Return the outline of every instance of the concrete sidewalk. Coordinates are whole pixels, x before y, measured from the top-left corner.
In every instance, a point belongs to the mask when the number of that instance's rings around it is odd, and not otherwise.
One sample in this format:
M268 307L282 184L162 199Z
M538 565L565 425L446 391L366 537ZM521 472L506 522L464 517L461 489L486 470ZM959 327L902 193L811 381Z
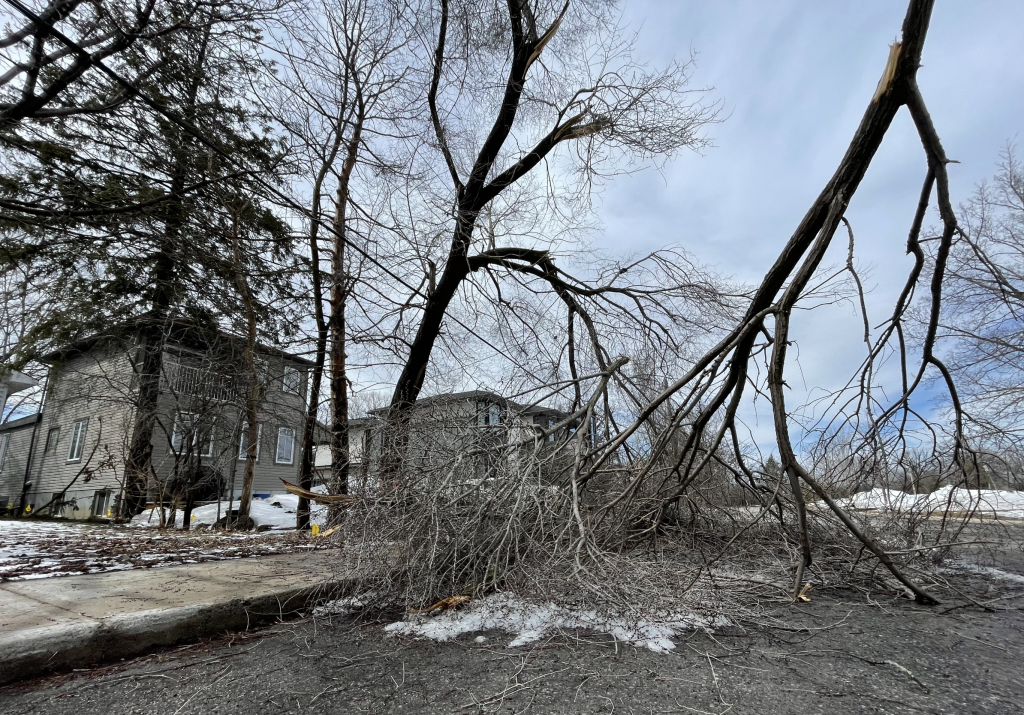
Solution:
M200 563L147 570L131 570L0 583L0 684L109 660L130 657L158 647L181 643L232 630L240 630L305 609L311 601L339 591L346 583L333 574L341 562L337 550Z

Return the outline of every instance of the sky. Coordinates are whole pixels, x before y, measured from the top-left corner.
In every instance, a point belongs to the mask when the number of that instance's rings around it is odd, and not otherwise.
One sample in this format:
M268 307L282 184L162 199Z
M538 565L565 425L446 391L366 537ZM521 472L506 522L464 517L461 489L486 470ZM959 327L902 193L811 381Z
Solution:
M723 274L745 282L759 281L837 166L876 87L891 43L898 38L906 4L895 0L861 0L854 2L625 0L623 21L640 34L636 56L654 66L697 52L692 85L712 87L709 96L721 102L723 122L709 129L714 145L700 154L681 154L660 172L649 171L612 180L598 199L598 215L604 227L593 241L608 252L629 254L678 244ZM968 198L977 183L991 175L1007 141L1024 141L1024 1L946 0L936 4L917 79L949 158L960 161L949 168L954 204ZM870 289L869 310L876 325L885 318L911 264L904 247L926 170L925 156L905 108L887 135L847 213L857 238L858 268ZM794 325L801 376L791 383L798 394L819 386L834 385L854 370L864 354L861 319L849 305L798 315ZM843 239L827 261L844 262L847 242Z

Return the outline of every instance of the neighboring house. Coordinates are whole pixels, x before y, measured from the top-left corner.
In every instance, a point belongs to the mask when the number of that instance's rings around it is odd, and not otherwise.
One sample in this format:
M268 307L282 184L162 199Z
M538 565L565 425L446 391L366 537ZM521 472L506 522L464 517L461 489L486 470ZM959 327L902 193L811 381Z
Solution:
M26 470L26 457L30 453L33 436L36 432L35 427L41 415L37 414L0 424L0 514L11 513L17 509L20 501Z
M71 518L112 515L124 485L125 464L137 418L138 379L135 369L141 358L138 342L131 334L128 338L95 337L41 358L50 368L42 414L0 426L7 459L13 466L0 469L0 496L36 512L48 504L47 512ZM198 501L215 500L218 496L239 495L244 471L246 448L243 397L249 387L240 368L243 342L235 336L218 335L213 345L186 328L174 328L166 341L152 448L152 470L149 487L150 502L167 501L188 484ZM257 350L258 371L264 394L259 412L259 448L253 491L260 496L280 489L281 479L295 482L298 478L300 444L307 396L307 374L311 361L262 344Z
M349 422L350 440L350 475L358 475L363 473L366 466L363 460L363 446L365 437L378 422L377 418L351 418ZM329 484L332 463L332 459L328 427L318 422L317 433L317 439L319 443L314 446L314 482L316 486Z
M539 447L544 453L557 442L563 441L574 431L572 427L544 436L542 444L535 441L545 430L551 429L567 418L567 413L548 407L520 404L491 391L476 390L445 394L418 399L414 406L410 419L409 439L405 465L410 470L443 470L451 467L453 458L472 453L472 457L460 471L460 478L483 478L497 465L498 458L511 460L510 467L526 453ZM372 483L379 467L382 452L380 437L388 407L370 411L370 417L350 421L351 480L357 486L369 478ZM514 450L511 445L521 445ZM330 461L325 459L328 470Z

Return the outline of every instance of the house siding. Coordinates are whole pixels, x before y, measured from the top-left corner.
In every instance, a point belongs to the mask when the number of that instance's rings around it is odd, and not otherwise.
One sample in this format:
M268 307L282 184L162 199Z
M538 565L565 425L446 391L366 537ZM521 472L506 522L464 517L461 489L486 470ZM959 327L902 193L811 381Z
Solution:
M109 341L52 364L45 403L32 454L26 503L33 512L50 502L55 494L66 489L64 509L53 513L72 518L86 518L93 515L93 499L97 492L119 495L124 482L124 467L134 429L137 388L132 359L134 343ZM301 360L270 352L260 355L269 375L259 416L263 431L253 490L257 494L281 491L281 480L298 481L300 445L308 386L308 366ZM221 472L226 488L234 475L235 491L239 492L244 471L244 460L237 460L240 406L222 389L214 399L175 391L166 368L158 403L152 455L155 478L150 485L150 500L162 497L161 483L183 465L170 444L178 412L204 412L214 419L213 457L201 457L198 463ZM5 466L0 475L0 496L20 500L32 429L18 429L11 439ZM277 429L283 426L295 430L292 464L275 464ZM208 356L170 346L164 360L167 367L192 364L211 367ZM88 419L80 460L68 460L75 422ZM300 370L299 395L282 391L285 364ZM56 445L46 450L49 431L60 428ZM210 372L230 380L227 372ZM115 500L110 497L107 506L112 509Z
M118 492L123 484L125 448L130 437L134 411L134 386L129 352L122 346L106 346L74 357L52 368L44 410L33 452L30 482L26 503L36 510L50 501L54 494L67 489L65 500L71 501L63 515L84 518L91 514L92 499L96 491ZM80 459L68 460L74 425L80 419L88 419ZM46 451L48 434L55 428L60 428L59 438L51 452Z
M257 420L262 427L258 460L254 473L253 492L258 495L282 491L281 479L294 482L298 479L298 452L304 419L307 376L303 364L278 356L263 356L268 375ZM246 460L238 458L244 409L237 398L232 402L217 401L195 396L175 395L166 391L161 394L158 424L153 437L153 466L158 480L165 480L173 475L181 460L172 448L171 442L176 414L180 412L202 415L213 424L212 457L199 457L199 463L215 470L223 477L225 487L240 495ZM287 427L295 431L292 464L275 463L278 427ZM282 379L285 365L301 369L299 395L283 391ZM151 497L158 498L158 485L153 485Z
M6 448L0 468L0 512L15 510L19 504L25 478L26 462L36 421L33 420L24 424L14 425L0 425L0 442L6 442Z

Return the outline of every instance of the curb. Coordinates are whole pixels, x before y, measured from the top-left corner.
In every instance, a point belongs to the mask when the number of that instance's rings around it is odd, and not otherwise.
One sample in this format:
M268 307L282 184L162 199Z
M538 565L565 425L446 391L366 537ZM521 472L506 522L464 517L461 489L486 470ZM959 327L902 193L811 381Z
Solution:
M335 597L349 586L349 581L333 581L318 585L289 589L248 599L237 599L114 615L99 619L22 630L9 634L0 634L0 686L31 678L42 677L104 662L138 656L158 648L194 642L204 637L230 632L246 631L253 627L299 615L315 604Z

